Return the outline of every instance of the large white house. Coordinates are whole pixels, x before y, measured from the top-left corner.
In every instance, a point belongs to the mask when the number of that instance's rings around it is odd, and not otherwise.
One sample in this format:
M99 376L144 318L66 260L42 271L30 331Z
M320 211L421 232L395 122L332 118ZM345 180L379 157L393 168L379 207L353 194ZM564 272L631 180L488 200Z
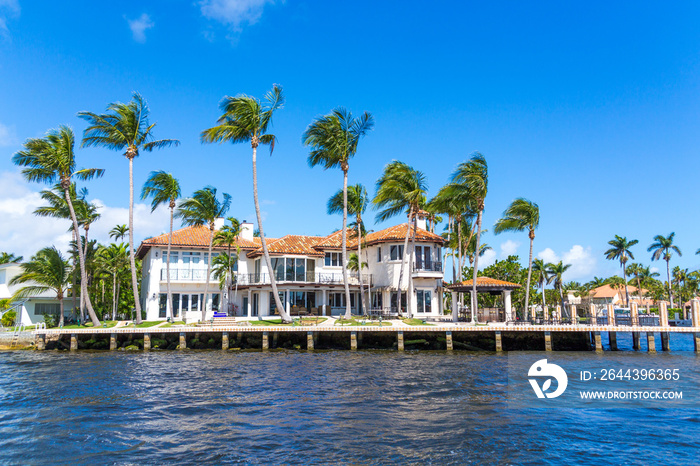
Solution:
M44 316L48 314L53 314L58 322L60 307L55 291L47 291L46 292L18 300L12 303L14 309L18 314L21 319L21 323L25 325L32 325L44 321ZM9 284L12 278L18 275L22 272L21 266L16 263L0 264L0 299L9 299L20 289L27 286L33 285L33 283L27 283L16 285ZM72 299L64 299L64 316L70 316L73 311Z
M415 316L437 316L442 314L443 273L442 268L442 237L426 230L426 218L420 214L417 221L414 262L405 269L402 283L398 284L401 262L408 251L404 251L404 241L407 227L406 223L371 233L363 239L362 262L369 264L361 273L349 272L350 304L354 314L361 313L360 284L362 279L369 309L394 314L407 311L407 293L412 293L411 305ZM341 254L341 231L324 237L294 235L266 239L280 298L288 312L324 315L338 315L346 309ZM228 289L221 290L217 279L210 280L206 309L208 319L218 312L241 317L254 317L274 315L277 308L271 292L270 273L264 259L260 239L254 236L253 224L244 222L237 244L240 254L233 283ZM208 227L188 227L173 232L170 273L175 318L196 321L201 319L208 255L207 251L209 232ZM142 241L136 254L143 260L141 298L148 320L166 319L167 302L166 264L168 233ZM357 249L357 240L348 235L348 256ZM409 275L413 276L413 288L409 289ZM223 227L223 219L218 219L217 228ZM219 246L212 255L226 249Z

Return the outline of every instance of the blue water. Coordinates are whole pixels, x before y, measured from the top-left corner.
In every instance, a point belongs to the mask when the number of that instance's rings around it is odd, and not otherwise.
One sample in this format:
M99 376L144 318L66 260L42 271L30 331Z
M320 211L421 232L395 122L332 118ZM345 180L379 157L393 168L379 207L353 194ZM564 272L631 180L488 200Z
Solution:
M573 409L510 409L506 387L508 356L491 353L366 351L276 352L203 351L138 353L134 352L0 352L0 464L158 464L233 463L256 464L445 464L483 463L516 464L596 464L647 463L698 464L697 441L700 435L700 406L656 406L649 408ZM649 356L629 351L607 352L601 357L608 362L639 360L646 364L672 357L686 376L678 387L692 392L699 389L698 363L689 336L672 339L672 353ZM594 353L547 353L570 363L590 361ZM623 349L627 342L621 334L617 342ZM545 353L532 353L533 358L545 357Z

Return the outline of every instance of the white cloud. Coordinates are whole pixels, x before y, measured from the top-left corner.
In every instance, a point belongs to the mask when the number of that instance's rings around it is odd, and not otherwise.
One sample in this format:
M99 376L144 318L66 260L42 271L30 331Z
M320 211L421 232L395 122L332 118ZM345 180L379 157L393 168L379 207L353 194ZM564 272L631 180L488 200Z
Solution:
M0 228L0 251L10 252L28 258L41 248L54 245L66 253L72 235L68 231L70 224L68 220L37 217L32 212L44 203L38 191L45 188L39 185L27 184L18 173L0 172L0 216L3 220L3 228ZM134 217L136 237L135 248L144 237L157 235L166 231L169 226L169 211L165 206L151 214L149 204L135 204ZM101 218L90 227L90 239L96 239L100 242L109 242L108 232L116 225L128 223L128 207L111 207L98 200L93 200L100 208Z
M204 17L215 20L230 27L234 32L239 32L244 22L251 25L256 23L261 17L266 4L274 4L276 0L204 0L200 2L201 11Z
M133 20L127 20L132 33L133 39L137 42L141 43L145 43L146 40L145 31L155 26L148 14L144 13L138 18Z
M511 255L515 255L521 243L512 240L508 240L499 246L501 251L500 254L500 258L505 259Z
M597 260L593 255L590 247L585 248L580 245L573 245L571 249L561 254L561 257L554 252L550 247L538 253L537 257L543 260L547 263L557 263L561 261L565 264L570 264L571 266L563 275L564 281L579 280L586 280L593 276L597 266Z
M0 36L9 37L9 30L7 26L7 22L8 18L15 18L19 16L20 12L20 8L19 4L17 0L0 0Z
M494 250L490 249L486 251L482 254L484 255L480 256L478 266L479 270L483 270L484 268L494 264L497 258L497 254ZM467 262L467 266L469 266L468 259Z
M0 123L0 147L5 146L12 146L18 144L18 138L17 138L14 126L7 126Z
M661 270L657 267L651 266L650 268L650 272L653 273L659 273L660 271Z
M546 263L556 263L560 260L556 253L550 248L546 248L546 249L538 253L537 252L537 257L542 260Z

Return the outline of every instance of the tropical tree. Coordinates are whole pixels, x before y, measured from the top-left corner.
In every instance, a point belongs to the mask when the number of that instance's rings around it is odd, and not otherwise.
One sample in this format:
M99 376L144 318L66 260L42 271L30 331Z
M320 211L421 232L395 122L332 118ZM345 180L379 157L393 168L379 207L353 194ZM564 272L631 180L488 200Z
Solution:
M529 305L529 294L532 271L533 247L535 235L535 231L538 227L540 218L539 213L539 208L537 204L523 198L516 198L504 212L502 218L497 221L494 228L495 235L504 232L521 232L527 230L530 243L528 265L528 275L526 287L525 306L525 312L528 313Z
M61 126L57 129L50 130L44 138L30 138L24 144L24 149L16 153L13 157L13 163L25 167L22 171L23 176L30 182L40 182L50 184L59 183L63 191L79 246L78 250L81 276L81 293L85 295L88 312L94 325L98 326L100 322L96 315L87 291L87 277L85 267L85 259L80 236L78 221L70 193L73 178L84 181L103 176L104 170L93 168L76 170L74 147L74 133L68 126Z
M395 216L403 213L407 213L406 235L404 241L404 252L401 262L398 284L399 294L401 289L406 259L412 264L415 248L413 244L415 240L416 224L415 219L417 214L426 201L427 182L424 174L402 162L394 160L386 166L382 175L376 185L377 191L372 202L375 209L381 209L376 216L377 221L385 221ZM412 275L409 270L407 296L408 316L412 317L412 296L413 282ZM410 236L412 238L410 248L408 244ZM405 253L408 247L408 254Z
M125 224L120 225L116 225L109 233L109 237L115 241L120 241L128 235L129 227Z
M327 208L328 214L337 214L341 213L345 216L348 214L355 216L355 223L357 243L357 257L361 257L363 223L362 216L366 209L369 200L366 189L362 184L357 184L352 186L348 186L346 190L340 190L328 200ZM360 288L361 302L363 313L368 309L364 291L364 286L361 271L357 269ZM348 269L351 270L349 265L348 261ZM347 304L349 302L346 295ZM346 318L348 318L347 313L346 308Z
M134 194L133 165L134 158L139 156L140 151L150 152L156 149L179 145L179 141L172 139L154 140L153 131L156 123L149 123L149 108L146 102L139 93L134 93L129 103L114 102L108 105L106 113L100 114L84 111L78 113L79 117L87 121L89 126L85 129L81 146L86 147L96 146L118 151L125 150L124 155L129 163L129 251L135 311L135 319L137 324L141 322L141 306L138 294L138 283L134 249L134 231L133 216Z
M473 200L476 207L476 238L475 251L479 251L479 247L482 223L482 216L486 197L488 189L488 167L485 158L482 154L475 152L468 161L460 164L452 175L451 183L461 188L465 195ZM472 321L474 322L476 318L477 304L477 293L478 253L475 257L472 280Z
M213 244L219 246L225 245L227 249L225 256L223 254L217 257L220 270L215 272L215 276L224 277L224 282L220 288L226 288L228 297L231 289L230 284L234 276L234 266L237 264L240 253L240 248L237 242L241 232L241 223L237 218L229 217L228 221L231 225L224 225L221 229L217 231L214 237ZM231 248L234 244L236 248L236 253L232 254ZM236 283L236 294L237 292L237 281ZM222 275L224 269L226 273ZM221 261L226 260L225 264ZM235 302L235 295L233 301Z
M22 261L23 257L22 256L18 256L12 253L4 252L0 252L0 264L14 263L18 263Z
M619 260L621 267L622 267L626 301L626 306L629 307L629 295L627 283L627 273L626 264L630 258L634 261L634 256L630 249L630 248L638 243L638 240L627 240L627 238L616 235L614 239L607 243L612 247L605 252L605 257L609 260Z
M161 205L167 204L170 210L169 234L168 239L166 265L167 295L167 306L166 317L172 318L174 309L172 298L170 270L174 212L176 205L176 201L181 197L181 189L178 181L172 174L161 171L153 171L150 175L142 190L141 199L152 198L151 207L151 212L153 212Z
M541 259L534 259L532 262L532 270L534 274L535 279L542 291L542 298L543 312L545 312L546 306L545 288L547 283L549 282L549 271L546 263ZM532 314L532 318L535 319L535 311L533 310Z
M348 269L354 272L359 272L360 270L360 262L358 254L354 252L350 254L348 262ZM363 261L361 264L362 269L368 268L368 263Z
M98 267L112 276L112 306L111 310L112 320L116 320L121 285L118 279L120 272L126 268L129 264L127 245L123 243L118 244L112 243L111 245L98 247L97 258Z
M40 250L30 260L20 265L22 272L10 280L10 285L32 283L20 289L14 294L14 298L25 298L49 291L54 291L59 302L59 326L62 327L64 323L64 305L63 300L70 283L70 266L55 247L48 247Z
M272 90L265 97L263 102L255 98L242 94L234 97L226 96L220 104L220 108L223 113L218 120L218 125L201 132L201 142L210 143L214 142L250 143L252 150L253 184L253 194L256 213L265 263L269 271L271 286L277 309L283 322L291 322L291 318L287 313L280 299L264 233L258 197L257 170L257 148L261 145L269 145L271 155L277 138L268 132L274 112L283 107L284 99L281 86L274 85Z
M359 118L353 118L352 113L340 107L335 109L329 114L318 118L311 123L302 136L303 144L312 148L307 160L310 166L322 165L325 169L340 168L343 174L343 215L341 239L342 251L342 268L346 299L346 309L345 318L349 319L351 315L349 286L347 270L347 226L348 204L348 179L349 161L356 154L359 140L373 128L374 122L372 115L366 111Z
M674 309L674 304L671 286L670 260L674 251L680 256L682 256L680 249L673 243L675 232L672 232L667 238L662 235L656 235L654 238L654 242L648 247L647 251L652 253L652 261L663 259L667 262L667 279L670 307Z
M551 263L547 264L548 284L553 282L553 286L559 290L560 299L561 307L564 312L568 314L565 306L563 292L563 275L571 266L571 264L564 264L561 260L557 264Z
M210 231L209 237L207 269L205 285L202 304L202 322L206 321L206 309L208 288L211 274L212 262L212 250L216 219L225 216L230 207L231 201L231 196L225 192L221 201L217 198L217 191L215 187L208 186L203 189L194 192L193 196L182 201L179 206L177 211L174 216L181 219L184 226L207 226Z

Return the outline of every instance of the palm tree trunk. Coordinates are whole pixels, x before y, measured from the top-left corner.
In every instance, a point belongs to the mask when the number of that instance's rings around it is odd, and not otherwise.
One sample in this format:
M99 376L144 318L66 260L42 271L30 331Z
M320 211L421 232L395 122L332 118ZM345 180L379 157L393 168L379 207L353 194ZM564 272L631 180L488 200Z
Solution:
M547 312L546 303L546 283L543 279L542 284L542 293L543 313L543 319L546 319Z
M673 297L671 289L670 267L670 262L667 258L666 263L667 261L667 274L669 294L670 306L671 310L672 309L674 308L674 304Z
M167 295L166 318L172 319L174 315L174 310L172 298L170 268L171 249L173 230L174 206L171 205L170 210L171 210L170 217L170 227L168 240L167 253L166 267L167 285ZM211 262L211 256L210 259Z
M411 265L409 271L411 272L416 263L415 252L415 239L416 235L417 223L414 218L411 238L411 242L409 248L409 262ZM413 293L414 284L413 283L413 273L409 273L409 285L407 293L407 301L408 317L411 318L413 317L412 307Z
M83 253L80 235L77 233L78 240L76 249L78 250L81 276L81 294L85 295L87 309L94 327L99 327L100 322L95 313L88 295L87 292L87 279L85 261ZM79 232L79 228L75 212L67 186L64 190L66 201L69 209L75 232Z
M205 322L206 320L207 297L211 271L212 257L212 251L214 231L214 226L213 223L210 227L210 235L208 249L207 274L206 272L205 287L203 293L203 299L201 304L202 308L202 315L201 322Z
M117 271L115 267L115 270L113 274L112 305L112 320L115 321L116 319L116 315L117 293Z
M135 307L135 320L136 324L140 324L142 322L141 313L141 307L139 295L138 282L136 271L136 267L134 249L134 239L133 216L134 193L133 170L133 157L129 157L129 183L130 187L129 216L129 239L130 261L132 285Z
M351 311L350 292L349 287L347 265L348 261L347 254L347 169L343 169L343 212L342 231L341 235L342 241L342 269L346 301L346 309L344 318L349 320L351 317ZM360 262L360 266L357 273L361 273L361 257L358 257L358 261Z
M277 309L282 321L287 323L291 322L291 320L279 297L276 281L272 268L265 237L262 222L258 196L257 173L256 161L257 157L257 146L253 145L252 165L253 171L253 189L255 209L257 218L263 252L270 278L271 286Z
M454 220L450 214L448 220L448 244L452 246L452 234L454 226ZM452 283L456 285L456 272L455 255L455 251L452 247L452 270L453 278ZM445 258L443 264L446 262L447 253L445 253Z
M397 307L399 315L401 315L401 289L404 271L405 263L405 259L407 251L410 234L411 226L411 221L413 214L413 209L410 207L407 224L407 229L406 236L404 242L404 250L401 259L401 263L399 276L398 281L398 290Z
M458 273L458 281L462 283L463 276L463 272L462 241L462 231L461 227L462 219L460 214L456 220L457 225L458 245L458 258L459 262Z
M627 282L626 267L625 263L622 264L623 270L623 274L625 286L625 287L626 307L630 308L629 297L628 286Z
M361 305L363 314L367 314L367 307L364 292L364 287L362 277L362 271L361 248L362 237L361 222L361 218L358 213L357 220L357 226L358 244L357 248L358 254L358 262L359 264L358 275L360 286Z
M523 318L526 319L530 316L529 301L529 295L531 279L532 272L533 250L534 236L534 232L531 231L530 242L529 256L528 271L528 275L526 289L525 303L525 307L523 315ZM534 314L533 319L534 321Z
M84 228L85 232L84 253L83 253L87 261L88 244L89 244L88 234L89 226L86 225ZM84 320L85 299L81 292L80 308L81 318L81 324ZM86 291L88 285L89 279L88 277L88 282L86 282Z
M58 298L59 302L59 328L62 328L64 325L64 305L62 296Z
M474 259L472 293L471 299L472 305L472 322L476 322L478 300L477 293L477 280L479 249L481 229L482 209L479 209L476 228L477 228L476 241Z

